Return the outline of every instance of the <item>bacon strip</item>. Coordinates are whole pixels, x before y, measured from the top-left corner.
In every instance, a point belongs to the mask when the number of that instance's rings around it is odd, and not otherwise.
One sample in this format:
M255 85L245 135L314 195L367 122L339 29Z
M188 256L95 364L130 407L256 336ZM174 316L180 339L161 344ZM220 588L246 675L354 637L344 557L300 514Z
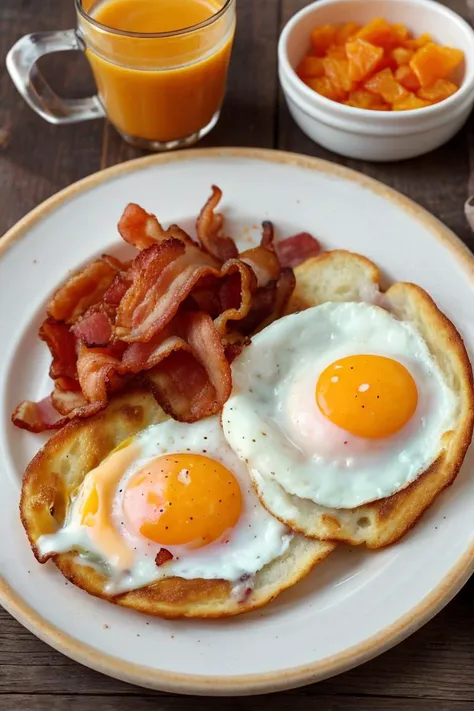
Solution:
M219 203L222 197L222 192L217 186L212 186L212 194L202 209L196 223L196 230L199 241L201 245L207 252L223 262L238 257L238 250L232 238L223 235L224 219L222 214L215 212L215 209Z
M81 409L87 405L87 401L80 390L73 390L63 389L56 380L54 391L51 394L51 403L56 412L64 416L67 416L75 410Z
M166 326L176 314L180 306L195 288L209 280L222 280L232 274L239 273L241 301L232 308L230 312L219 316L215 322L220 333L224 331L227 320L240 318L247 314L251 304L251 293L254 283L253 274L241 260L228 260L221 269L214 267L214 260L196 248L185 247L176 240L168 240L141 253L147 262L142 269L136 269L137 276L118 308L115 332L115 336L127 342L146 342L150 340Z
M12 422L16 426L34 433L38 433L46 431L59 429L65 425L75 417L89 417L104 409L107 403L88 403L84 406L71 411L67 417L60 417L53 405L51 400L51 396L48 396L39 402L24 401L19 404L12 415Z
M108 345L112 335L112 324L108 315L102 311L98 311L88 314L81 320L74 324L71 328L71 332L77 340L82 341L88 347L104 347Z
M105 293L103 299L105 303L115 306L118 306L131 284L130 276L126 273L118 273L111 285Z
M176 343L160 364L147 372L146 379L155 397L162 408L176 420L191 422L218 413L230 394L232 386L231 372L220 337L210 317L202 312L191 312L183 315L181 323L182 343Z
M47 318L40 327L38 335L47 345L52 355L52 361L50 367L49 374L52 379L56 379L62 377L67 377L73 379L77 379L76 360L76 351L74 335L70 331L68 326L64 323L58 322L51 318Z
M120 234L125 241L140 250L143 250L167 240L171 238L180 240L185 244L195 244L190 236L177 225L171 225L166 231L161 225L155 215L148 213L142 208L134 203L129 203L125 209L119 222L118 227Z
M321 251L320 243L310 234L306 232L302 232L279 242L276 246L276 251L282 267L294 267L310 258L318 255Z
M133 203L127 206L118 225L124 240L140 250L134 260L124 262L110 255L104 255L73 275L55 294L48 308L48 317L40 328L40 336L49 347L52 357L50 373L55 382L51 396L38 403L26 401L19 405L11 417L16 425L35 432L59 428L75 417L88 417L105 408L112 394L137 380L148 386L164 410L177 420L192 422L220 411L231 391L231 361L249 341L252 334L282 314L294 286L292 269L281 267L271 222L263 222L261 244L238 255L233 239L224 235L224 216L215 211L223 193L214 185L211 196L199 215L196 226L201 247L176 224L164 229L155 217ZM282 243L282 250L294 260L296 254L315 249L316 240L304 233Z
M116 270L104 260L100 259L91 263L75 274L62 286L56 292L48 307L48 316L57 321L64 321L68 323L73 323L87 311L89 307L101 300L103 296L114 280L116 275Z
M119 375L121 362L113 353L109 348L88 348L84 345L80 345L78 353L77 368L79 381L83 395L88 402L103 402L107 403L108 394L117 389L121 384L121 380Z

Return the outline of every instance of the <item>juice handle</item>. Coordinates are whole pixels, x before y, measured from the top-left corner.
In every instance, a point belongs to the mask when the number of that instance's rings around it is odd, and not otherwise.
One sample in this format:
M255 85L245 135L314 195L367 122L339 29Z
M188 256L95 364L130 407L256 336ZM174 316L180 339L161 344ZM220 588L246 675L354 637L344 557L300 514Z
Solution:
M16 42L9 52L6 59L7 69L18 91L32 109L50 123L55 124L68 124L91 119L101 118L105 116L105 112L98 95L80 99L69 99L59 97L47 82L38 69L36 65L39 58L47 54L62 51L84 51L84 44L74 29L64 31L48 32L40 32L26 35Z

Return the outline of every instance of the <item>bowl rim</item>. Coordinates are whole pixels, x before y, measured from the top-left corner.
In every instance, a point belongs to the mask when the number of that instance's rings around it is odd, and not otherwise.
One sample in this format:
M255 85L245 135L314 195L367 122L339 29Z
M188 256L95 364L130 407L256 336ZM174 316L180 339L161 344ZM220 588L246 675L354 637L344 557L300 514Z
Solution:
M386 138L388 140L402 136L407 137L415 136L440 127L450 125L467 111L471 110L469 103L474 103L474 94L470 101L457 105L448 113L424 115L424 121L413 121L409 124L397 120L400 113L409 113L413 115L414 111L396 112L387 112L365 111L365 114L369 113L374 115L371 122L363 120L348 122L345 116L322 111L319 107L313 105L304 97L298 95L285 76L280 73L279 81L286 100L291 102L312 121L324 124L340 131L351 132L358 136ZM378 122L378 113L388 114L392 117L392 121Z
M433 118L437 114L448 112L457 105L471 99L474 103L474 61L457 92L451 96L437 103L430 106L402 111L377 111L348 106L327 98L310 89L297 75L288 58L287 45L289 38L302 19L322 8L342 4L359 4L361 0L317 0L307 5L293 15L284 26L278 42L278 61L280 70L286 77L296 92L300 93L309 103L313 103L318 110L332 113L349 121L366 121L370 119L387 125L396 119L398 124L412 123L414 116L420 119L427 118ZM474 57L474 29L459 14L435 0L404 0L403 5L415 5L421 7L426 12L441 14L448 20L457 25L470 39ZM380 0L364 0L365 3L377 5ZM384 0L394 5L400 4L400 0Z

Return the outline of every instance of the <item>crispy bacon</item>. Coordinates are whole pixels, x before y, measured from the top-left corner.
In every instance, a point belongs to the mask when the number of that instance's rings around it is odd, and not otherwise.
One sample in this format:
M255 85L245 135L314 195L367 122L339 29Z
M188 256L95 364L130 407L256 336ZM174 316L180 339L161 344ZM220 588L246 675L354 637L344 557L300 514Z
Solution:
M124 240L138 249L143 250L167 240L171 238L180 240L185 244L195 244L190 236L177 225L171 225L166 231L161 225L155 215L148 213L142 208L134 203L130 203L125 209L119 222L118 227L120 234Z
M196 248L185 247L176 240L169 240L140 253L146 256L146 263L143 269L137 270L137 277L120 304L117 314L115 336L127 342L148 342L168 324L178 311L180 306L197 286L198 294L200 284L209 279L222 280L232 274L239 273L241 301L226 313L220 314L216 320L217 329L222 333L228 320L240 318L247 314L251 304L251 293L254 283L252 273L241 260L228 260L221 269L214 267L214 260Z
M116 257L105 253L101 255L101 259L105 262L118 273L127 271L130 265L130 261L123 262Z
M70 331L78 341L82 342L88 347L104 347L108 345L112 335L112 324L109 316L103 311L95 311L86 316L71 327Z
M272 221L262 221L262 231L261 246L273 250L274 248L274 227Z
M258 326L258 330L261 330L277 319L281 317L285 312L286 307L294 290L296 283L295 275L292 269L288 267L284 267L276 284L275 297L271 311L267 316Z
M51 403L56 412L64 416L68 416L72 412L86 406L87 402L80 389L63 389L61 386L62 382L56 381L54 390L51 394Z
M261 246L259 246L242 252L239 256L240 259L251 267L257 279L257 283L259 287L265 287L270 283L277 280L280 276L281 268L278 258L272 249Z
M118 306L131 284L130 276L126 273L118 273L110 286L104 295L103 302L114 306Z
M233 239L224 235L224 216L215 211L223 193L213 186L211 196L199 215L196 226L201 247L176 224L164 229L155 216L132 203L127 206L118 225L124 240L139 250L134 260L124 262L111 255L104 255L73 275L55 294L48 308L48 317L42 325L39 334L49 347L52 357L50 373L55 383L52 395L38 403L25 401L17 407L11 418L17 426L37 432L61 427L75 417L88 417L105 408L112 395L137 381L147 385L165 411L177 420L192 422L219 412L231 392L231 362L250 341L251 335L281 315L294 288L294 276L291 268L282 268L278 255L280 249L287 259L315 250L316 241L307 234L296 235L277 249L274 244L274 230L271 222L263 222L261 244L238 255Z
M49 374L52 379L56 379L60 377L77 378L76 363L76 353L75 338L65 323L59 322L51 318L47 318L40 327L38 335L47 345L52 355L52 361L50 367Z
M218 413L230 395L232 384L230 365L226 358L222 342L211 318L202 312L189 312L182 315L180 327L181 342L170 343L170 350L159 364L146 373L146 379L160 406L176 420L191 422Z
M155 558L155 564L159 567L169 561L173 559L173 554L168 550L164 548L160 548Z
M222 197L222 192L217 186L212 186L212 194L202 209L196 223L196 230L199 241L204 250L223 262L238 256L238 251L233 239L222 234L224 225L224 218L222 214L215 212L215 209L219 203Z
M313 236L306 232L302 232L279 242L276 246L278 257L282 267L294 267L310 258L318 255L321 251L321 247L319 242Z
M12 417L13 424L20 428L34 433L38 433L50 430L60 429L75 417L85 418L93 415L105 408L107 403L89 403L72 411L65 417L61 417L52 404L51 395L38 402L24 401L14 410Z
M48 307L48 316L57 321L63 321L67 323L73 323L87 311L89 307L100 301L115 278L116 270L101 258L91 263L68 279L68 281L56 291Z
M121 360L116 358L112 350L108 348L89 348L81 344L78 351L77 369L79 381L83 395L88 402L103 402L107 403L108 394L118 389L122 383L119 372L120 372Z

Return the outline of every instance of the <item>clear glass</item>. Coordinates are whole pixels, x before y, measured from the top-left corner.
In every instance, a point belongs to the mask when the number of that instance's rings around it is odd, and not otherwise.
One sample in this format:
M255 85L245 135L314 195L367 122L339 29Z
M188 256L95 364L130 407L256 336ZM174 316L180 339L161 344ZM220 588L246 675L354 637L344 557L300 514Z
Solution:
M68 123L106 116L126 141L140 148L157 151L169 150L191 145L211 130L217 121L224 96L235 26L235 0L211 0L217 12L201 23L176 31L156 33L127 32L113 29L97 21L93 15L106 0L76 0L78 30L30 34L20 39L7 55L7 68L17 88L31 107L45 119L55 124ZM45 54L66 50L84 50L89 61L98 87L98 95L86 99L70 100L57 96L36 69L37 60Z

